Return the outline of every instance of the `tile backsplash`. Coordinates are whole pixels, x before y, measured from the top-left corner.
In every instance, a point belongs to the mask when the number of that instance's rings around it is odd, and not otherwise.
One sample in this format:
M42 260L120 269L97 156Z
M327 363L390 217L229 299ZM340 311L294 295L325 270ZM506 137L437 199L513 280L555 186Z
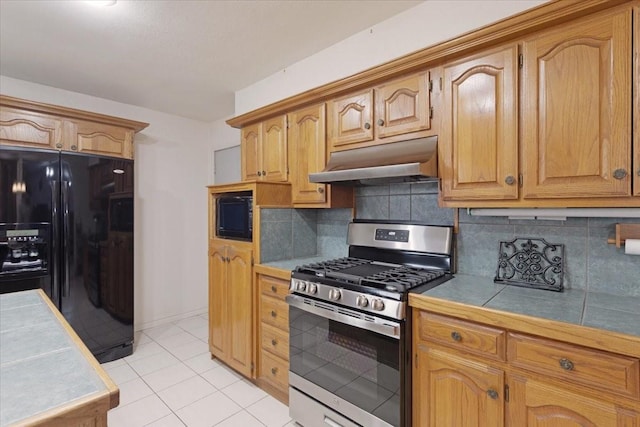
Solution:
M615 222L640 222L638 219L615 218L569 218L563 221L533 220L511 220L505 217L477 217L468 215L466 209L459 209L459 232L456 237L457 257L457 273L494 278L497 266L499 242L523 237L542 238L551 244L565 244L564 288L581 289L624 296L640 296L640 257L623 254L624 250L607 243L607 238L614 234ZM318 255L330 257L345 256L347 252L346 235L347 225L351 219L351 209L262 209L261 213L261 261L266 262ZM437 207L437 183L431 183L399 184L359 187L356 192L356 213L358 219L381 219L411 221L440 225L454 225L454 209Z

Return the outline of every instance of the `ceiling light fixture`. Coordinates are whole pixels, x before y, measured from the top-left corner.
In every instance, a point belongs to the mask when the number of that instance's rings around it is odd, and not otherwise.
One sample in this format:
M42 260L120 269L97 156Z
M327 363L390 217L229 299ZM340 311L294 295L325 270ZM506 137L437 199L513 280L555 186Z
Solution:
M116 4L117 0L84 0L88 3L94 6L112 6Z

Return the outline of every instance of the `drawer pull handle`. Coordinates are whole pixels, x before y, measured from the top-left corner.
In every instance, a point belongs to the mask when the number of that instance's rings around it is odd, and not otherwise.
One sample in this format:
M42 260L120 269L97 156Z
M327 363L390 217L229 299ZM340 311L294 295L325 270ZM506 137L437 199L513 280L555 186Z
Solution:
M272 342L272 346L276 346L278 342L277 341L276 339L272 339L271 344Z
M276 311L272 310L271 313L271 315L274 319L277 315Z
M451 333L451 337L454 341L459 342L462 340L461 334L455 331Z
M271 373L274 375L276 375L278 371L278 368L274 367L272 368L271 369Z
M493 389L489 389L488 391L487 389L487 394L490 398L494 400L498 398L498 393L497 391Z
M574 369L574 365L573 362L568 359L564 358L561 358L559 362L561 368L567 371L571 371Z
M277 292L277 289L275 285L272 285L271 288L272 292L275 292L273 293Z

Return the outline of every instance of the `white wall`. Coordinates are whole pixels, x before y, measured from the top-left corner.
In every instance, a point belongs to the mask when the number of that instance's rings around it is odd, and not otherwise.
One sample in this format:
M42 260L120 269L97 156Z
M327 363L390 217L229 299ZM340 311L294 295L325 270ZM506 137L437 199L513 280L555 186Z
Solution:
M425 2L338 43L250 86L236 92L235 105L235 114L239 115L304 91L357 73L364 70L449 39L469 31L546 2L537 0L526 0L512 1L459 0L453 1L434 0Z
M148 327L195 313L205 313L207 308L207 213L208 155L211 138L211 124L188 119L130 105L0 76L0 94L116 116L149 123L149 127L136 135L135 144L135 303L134 320L136 329Z

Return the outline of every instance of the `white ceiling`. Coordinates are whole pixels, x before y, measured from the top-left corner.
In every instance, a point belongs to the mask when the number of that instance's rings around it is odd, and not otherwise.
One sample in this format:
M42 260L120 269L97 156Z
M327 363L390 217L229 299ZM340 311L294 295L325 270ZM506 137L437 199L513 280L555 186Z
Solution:
M234 114L234 91L239 90L335 43L420 3L420 1L388 0L311 0L163 1L155 0L119 1L112 7L99 7L84 1L0 0L0 74L7 76L200 120L211 121Z

